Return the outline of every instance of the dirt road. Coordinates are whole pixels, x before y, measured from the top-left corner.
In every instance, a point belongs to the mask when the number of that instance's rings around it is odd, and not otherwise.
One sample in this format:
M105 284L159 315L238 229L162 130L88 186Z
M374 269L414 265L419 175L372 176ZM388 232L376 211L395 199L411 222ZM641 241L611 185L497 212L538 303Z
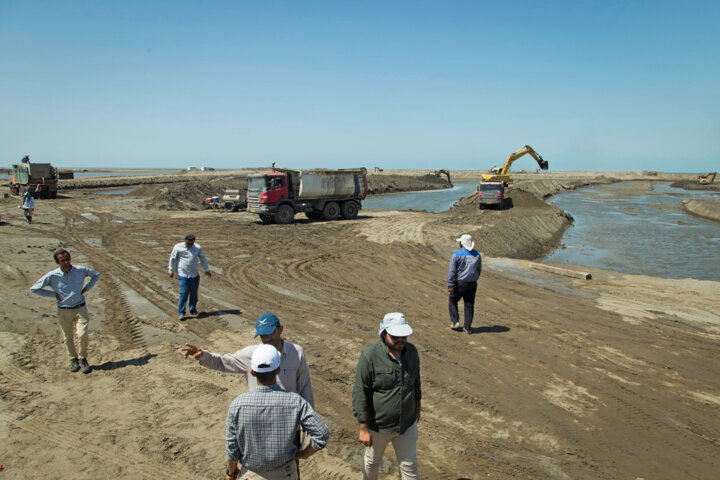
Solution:
M353 221L321 222L299 221L291 225L262 225L250 214L146 209L148 198L64 190L61 199L39 201L34 223L27 226L12 200L0 201L0 237L8 252L1 267L3 311L0 315L0 460L7 478L87 479L218 478L223 471L225 414L232 399L246 389L243 377L209 371L178 354L178 347L188 341L218 352L231 352L254 342L254 320L267 310L277 314L285 326L286 338L303 346L308 354L317 408L332 430L328 448L301 465L306 479L357 479L362 451L350 405L355 364L362 349L376 339L378 322L387 311L403 311L415 331L410 340L421 354L424 399L418 451L424 479L716 479L720 454L720 301L717 282L660 279L595 271L589 282L529 270L527 262L502 257L534 258L557 242L569 218L525 191L514 191L512 211L479 211L470 200L443 214L366 211ZM72 251L74 264L85 264L103 273L100 282L87 298L91 316L90 360L96 370L88 376L69 373L52 301L28 293L29 285L55 266L50 255L60 245ZM454 237L472 232L487 260L479 285L473 336L450 331L444 282ZM176 317L177 284L166 274L171 245L194 232L212 267L213 278L201 280L200 316L180 323ZM397 478L394 454L389 448L382 468L388 478Z

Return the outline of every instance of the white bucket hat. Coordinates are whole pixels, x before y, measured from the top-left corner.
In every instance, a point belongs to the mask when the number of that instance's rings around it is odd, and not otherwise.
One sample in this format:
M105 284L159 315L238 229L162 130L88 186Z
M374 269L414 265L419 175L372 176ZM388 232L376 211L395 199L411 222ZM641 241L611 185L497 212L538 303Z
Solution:
M472 250L474 247L474 242L472 239L471 235L467 234L463 234L461 237L456 239L456 241L461 243L462 246L468 250Z
M384 330L389 334L396 337L407 337L414 332L407 322L403 314L399 312L387 313L380 323L379 335L381 335Z

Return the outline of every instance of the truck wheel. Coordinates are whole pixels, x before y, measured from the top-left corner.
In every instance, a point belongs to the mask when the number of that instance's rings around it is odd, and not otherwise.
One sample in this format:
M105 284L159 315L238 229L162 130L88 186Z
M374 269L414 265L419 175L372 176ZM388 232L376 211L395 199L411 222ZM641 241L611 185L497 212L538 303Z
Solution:
M289 204L284 204L279 206L276 214L275 215L275 222L279 224L287 224L292 223L295 214L294 210Z
M342 206L342 217L345 219L353 219L357 217L358 213L358 207L355 201L350 200L343 203Z
M261 221L265 224L269 224L273 220L273 216L272 215L264 214L260 214L259 216Z
M226 202L225 201L224 206L225 211L230 212L234 212L235 210L235 205L231 202Z
M12 184L10 187L10 193L13 195L19 195L20 188L18 184Z
M340 214L340 208L337 202L329 202L324 206L323 213L323 217L327 220L335 220L339 218Z

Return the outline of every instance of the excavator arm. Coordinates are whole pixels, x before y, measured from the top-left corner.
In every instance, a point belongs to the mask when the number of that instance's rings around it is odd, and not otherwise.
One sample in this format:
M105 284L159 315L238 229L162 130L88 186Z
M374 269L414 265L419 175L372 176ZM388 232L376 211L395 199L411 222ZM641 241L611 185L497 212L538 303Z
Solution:
M512 181L509 176L511 166L513 162L525 155L530 154L536 161L542 170L548 170L548 162L541 157L534 149L527 144L525 147L513 153L509 156L500 172L496 174L487 174L482 176L482 181L504 181L508 183Z

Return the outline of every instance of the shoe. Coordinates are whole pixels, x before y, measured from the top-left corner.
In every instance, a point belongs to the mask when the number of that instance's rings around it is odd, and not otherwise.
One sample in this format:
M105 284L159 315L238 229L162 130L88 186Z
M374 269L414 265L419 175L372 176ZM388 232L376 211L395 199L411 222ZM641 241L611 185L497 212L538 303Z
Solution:
M187 316L183 313L181 314L179 314L178 318L180 321L184 321L185 320L185 316Z
M190 314L193 315L198 315L198 311L196 310L192 311L190 311Z
M460 326L459 322L454 322L451 327L451 329L456 329L460 327Z
M83 374L89 374L92 370L91 365L90 367L87 361L87 360L83 358L84 359L80 359L79 364Z
M70 364L70 371L74 373L74 372L78 372L80 370L80 366L77 358L72 358Z
M472 331L468 329L463 330L465 331L465 333L469 335L472 334Z

